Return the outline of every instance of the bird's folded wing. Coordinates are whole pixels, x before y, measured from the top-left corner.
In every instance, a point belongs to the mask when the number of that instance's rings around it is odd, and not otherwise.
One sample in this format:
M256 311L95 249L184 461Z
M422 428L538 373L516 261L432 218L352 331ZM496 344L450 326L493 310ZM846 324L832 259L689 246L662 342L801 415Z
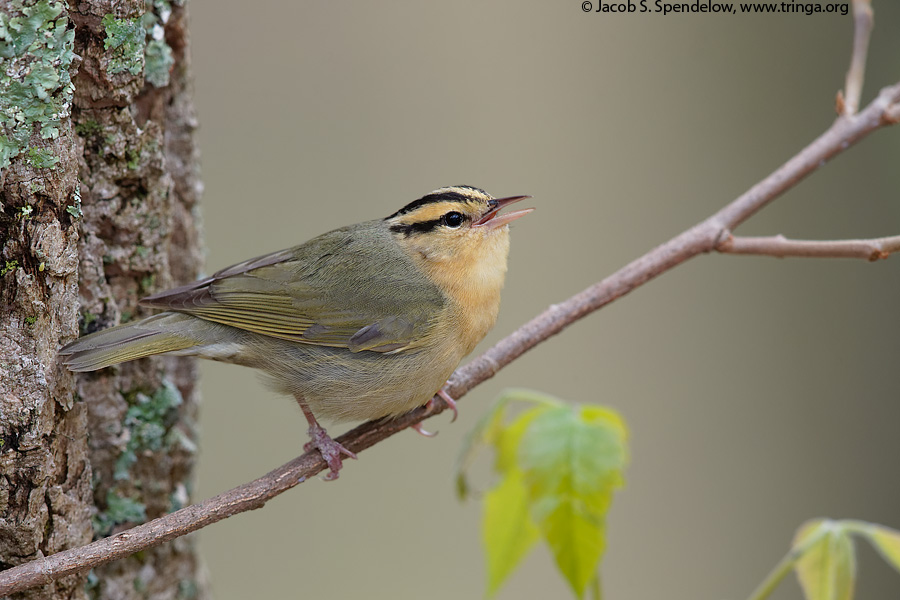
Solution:
M391 250L376 252L370 247L339 237L342 232L338 230L298 247L259 257L220 271L208 278L143 299L142 305L180 312L247 331L295 342L346 348L353 351L399 352L417 347L446 302L443 294L398 253ZM330 253L337 246L343 251Z

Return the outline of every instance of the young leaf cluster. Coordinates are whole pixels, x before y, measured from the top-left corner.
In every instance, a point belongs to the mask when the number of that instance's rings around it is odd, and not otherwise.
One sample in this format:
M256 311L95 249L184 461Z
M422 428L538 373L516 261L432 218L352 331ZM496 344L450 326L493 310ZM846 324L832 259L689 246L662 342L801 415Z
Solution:
M547 542L558 568L578 598L582 598L590 587L599 593L598 567L605 547L605 519L615 490L623 485L623 472L627 459L627 430L621 417L610 409L592 405L572 406L554 398L526 390L514 390L503 394L472 434L464 451L458 482L460 495L467 496L469 488L464 472L478 443L492 445L496 453L495 468L500 480L485 494L483 504L483 539L486 551L489 596L495 593L540 538ZM532 406L507 423L507 414L511 401L524 401Z
M793 568L807 600L853 600L856 578L856 552L854 536L866 539L892 567L900 572L900 531L875 524L856 520L844 520L817 519L806 522L796 533L791 550L751 596L751 600L763 600L769 597L777 586Z

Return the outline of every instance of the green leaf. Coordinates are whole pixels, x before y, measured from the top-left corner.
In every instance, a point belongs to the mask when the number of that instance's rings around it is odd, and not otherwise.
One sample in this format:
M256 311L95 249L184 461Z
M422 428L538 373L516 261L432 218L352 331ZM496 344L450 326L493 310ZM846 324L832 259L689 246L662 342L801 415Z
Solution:
M520 471L514 471L506 474L502 482L486 494L483 507L483 541L486 551L488 581L487 590L488 595L493 595L498 591L502 584L537 541L539 537L539 532L529 515L526 489Z
M502 428L502 423L508 401L501 397L493 403L479 420L474 429L467 433L464 439L457 463L456 486L458 498L462 500L466 499L470 493L471 487L466 476L466 472L470 466L478 449L479 449L495 437L497 432Z
M872 544L886 561L897 570L900 571L900 531L889 528L879 525L871 525L861 532Z
M830 520L814 520L803 525L795 536L794 549L804 549L794 568L807 600L852 600L853 596L856 571L855 552L853 542L847 529L840 524Z
M521 466L520 462L521 440L534 420L549 409L541 405L528 410L519 415L511 424L505 427L498 427L494 435L493 442L496 452L495 470L501 474L520 470Z
M551 406L560 405L559 401L551 397L528 390L513 389L506 391L492 403L488 410L479 420L474 429L465 436L457 464L456 486L458 496L461 500L467 498L470 492L470 486L466 477L466 472L472 461L477 450L486 444L491 444L498 448L502 446L514 451L519 435L507 436L503 442L504 430L503 421L507 414L507 408L512 401L524 401ZM499 465L510 462L505 455L502 459L498 455L498 470L503 470ZM519 421L519 427L525 424Z
M623 470L627 460L627 431L623 421L615 411L596 406L573 407L553 397L527 390L509 390L499 397L467 438L461 455L457 484L460 495L465 496L470 488L463 474L478 447L491 444L496 452L494 469L502 478L485 496L483 538L487 555L488 595L494 595L540 537L546 540L563 575L580 599L590 589L594 597L600 598L598 567L605 545L605 518L614 490L623 484ZM511 401L522 401L534 406L520 414L507 425L505 421Z
M550 547L558 566L578 597L583 597L588 585L594 580L605 545L605 515L611 502L613 491L623 484L623 470L627 460L626 444L627 432L622 419L611 410L598 407L571 408L566 405L544 410L533 417L519 443L519 458L530 500L532 516Z

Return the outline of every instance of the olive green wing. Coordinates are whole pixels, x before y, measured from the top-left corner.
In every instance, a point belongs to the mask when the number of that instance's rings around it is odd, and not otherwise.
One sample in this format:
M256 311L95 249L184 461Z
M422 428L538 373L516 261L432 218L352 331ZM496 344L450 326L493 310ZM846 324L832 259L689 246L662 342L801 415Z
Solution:
M295 342L346 348L353 352L363 351L394 352L416 347L445 305L445 297L400 250L377 221L336 230L294 248L259 257L220 271L206 279L143 299L143 305L185 313L204 319L260 334Z

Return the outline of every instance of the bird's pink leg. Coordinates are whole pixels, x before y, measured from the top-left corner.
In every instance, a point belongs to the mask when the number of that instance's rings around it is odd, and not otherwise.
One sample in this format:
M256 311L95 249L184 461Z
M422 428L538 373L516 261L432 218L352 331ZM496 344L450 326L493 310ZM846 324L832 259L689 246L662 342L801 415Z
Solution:
M323 477L327 481L337 479L342 465L342 455L355 459L358 457L342 445L331 438L327 433L325 429L320 426L312 412L301 397L296 397L298 402L309 424L308 434L311 440L304 445L304 451L310 451L317 448L331 471Z

